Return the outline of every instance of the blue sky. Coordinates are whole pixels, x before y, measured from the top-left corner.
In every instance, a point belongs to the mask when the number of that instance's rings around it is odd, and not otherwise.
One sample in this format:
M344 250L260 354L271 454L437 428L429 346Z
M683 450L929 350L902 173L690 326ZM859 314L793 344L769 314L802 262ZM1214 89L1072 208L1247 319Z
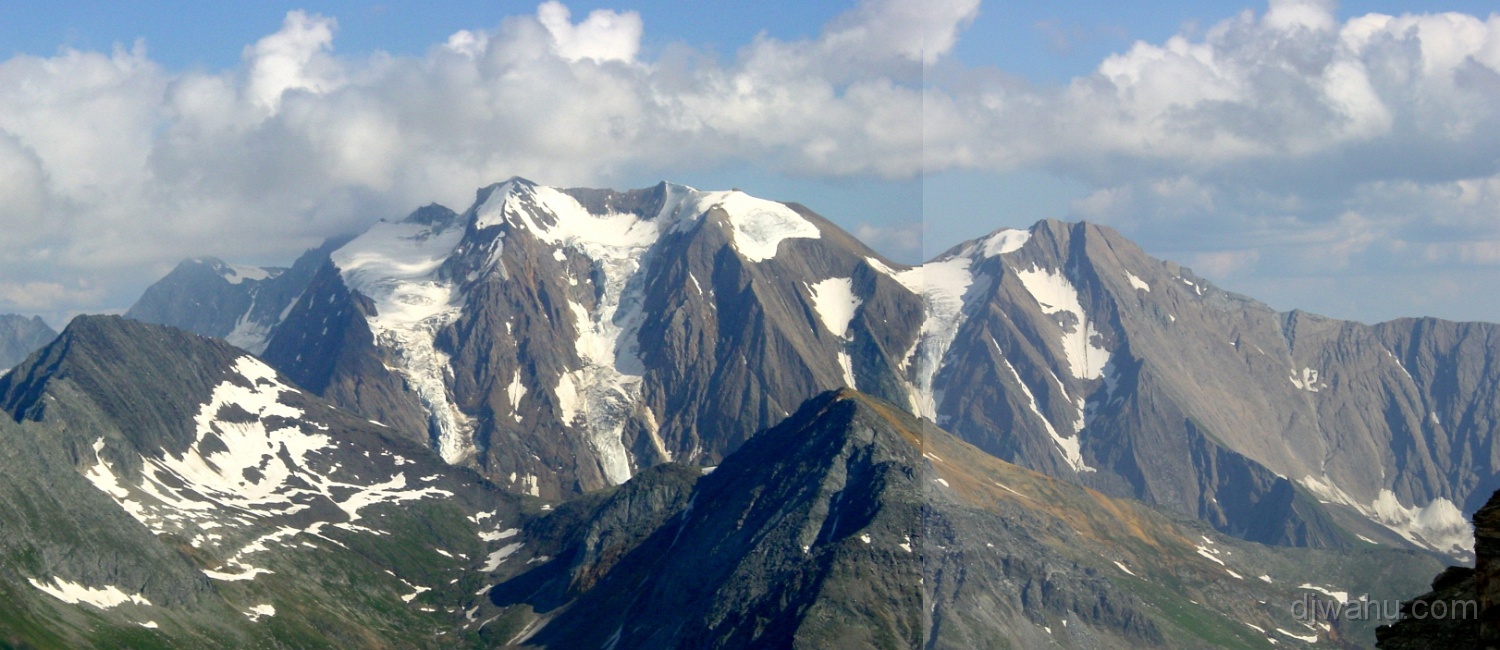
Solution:
M532 12L536 3L471 0L437 2L383 1L207 3L184 0L117 3L91 1L24 2L0 1L0 52L49 56L61 47L101 50L145 39L154 59L171 68L224 68L238 65L242 47L277 29L288 11L301 9L338 18L340 27L336 50L347 55L380 51L417 56L458 29L489 28L505 16ZM1171 0L1126 3L1097 1L1061 0L1050 2L985 3L953 55L971 65L991 65L1042 82L1060 83L1091 71L1103 57L1128 47L1135 40L1161 42L1189 25L1206 26L1247 9L1264 12L1262 3ZM647 26L647 49L679 41L731 54L762 32L787 40L817 36L823 25L851 5L837 2L676 2L659 0L626 3L591 1L566 3L578 15L600 8L639 11ZM1484 16L1494 10L1493 4L1475 0L1444 1L1343 1L1336 12L1343 18L1373 12L1392 14L1455 11Z
M969 237L1047 217L1094 220L1117 228L1151 251L1282 309L1299 308L1370 321L1423 313L1458 319L1500 320L1500 298L1475 298L1472 286L1500 280L1500 136L1500 24L1482 2L1265 2L1000 3L971 0L870 0L844 3L571 2L546 14L535 2L0 3L0 191L16 198L0 211L0 231L11 233L0 259L0 310L42 314L55 322L82 311L118 311L180 257L204 254L257 263L283 263L315 240L436 199L462 209L476 185L517 173L551 184L644 185L663 178L704 187L734 187L814 207L899 261L914 262Z

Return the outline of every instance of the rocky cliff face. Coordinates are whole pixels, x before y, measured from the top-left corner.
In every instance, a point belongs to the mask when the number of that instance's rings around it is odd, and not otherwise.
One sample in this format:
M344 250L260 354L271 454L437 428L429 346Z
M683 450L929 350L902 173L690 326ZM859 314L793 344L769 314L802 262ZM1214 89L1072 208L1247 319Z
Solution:
M0 318L0 373L5 371L24 360L30 354L50 342L58 334L38 317L28 318L12 314L2 314Z

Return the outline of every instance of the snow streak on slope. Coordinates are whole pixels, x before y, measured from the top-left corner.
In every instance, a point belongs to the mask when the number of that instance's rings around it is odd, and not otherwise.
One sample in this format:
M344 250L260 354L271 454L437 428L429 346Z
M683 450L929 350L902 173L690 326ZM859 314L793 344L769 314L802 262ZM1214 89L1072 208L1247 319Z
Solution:
M1110 358L1110 353L1094 341L1098 335L1080 303L1078 292L1065 275L1049 269L1032 269L1023 271L1015 271L1017 276L1047 314L1052 315L1069 314L1072 318L1070 323L1065 318L1062 327L1064 333L1061 344L1074 376L1083 379L1095 379L1103 377L1103 371Z
M1031 231L1010 229L998 231L963 248L955 253L903 271L897 271L873 258L865 258L871 267L889 276L914 293L922 297L924 308L924 317L920 333L916 342L903 358L903 369L910 379L909 398L914 412L942 424L938 419L937 408L943 397L935 384L945 356L966 316L967 301L974 295L981 294L993 285L994 279L986 275L975 276L971 268L987 259L1019 251L1031 241ZM911 367L913 357L916 361L915 369Z
M435 333L458 318L464 298L438 270L460 241L464 231L462 224L430 225L411 222L387 223L381 222L331 255L347 286L375 302L376 314L367 320L378 344L394 356L396 369L403 374L429 412L440 456L454 464L474 455L472 432L474 425L450 400L446 379L450 372L448 355L434 348Z
M1059 434L1047 418L1039 409L1035 398L1029 387L1022 379L1019 374L1004 355L997 342L992 338L990 342L998 357L1017 383L1026 397L1031 411L1041 420L1045 429L1054 442L1065 461L1077 472L1093 472L1097 470L1087 465L1081 455L1081 440L1076 434L1071 437L1065 437Z
M366 506L451 495L434 487L407 487L408 478L395 467L402 463L387 453L361 470L368 474L362 478L332 460L340 447L324 425L308 422L303 411L280 402L282 396L296 391L277 380L273 370L252 356L238 358L232 375L217 387L195 417L195 441L181 453L161 451L160 456L140 455L140 480L129 482L104 460L105 440L95 442L96 461L84 476L155 534L180 536L205 555L221 559L219 567L204 574L219 580L247 580L270 571L247 564L247 556L268 551L278 542L298 534L318 536L327 525L369 531L353 524Z

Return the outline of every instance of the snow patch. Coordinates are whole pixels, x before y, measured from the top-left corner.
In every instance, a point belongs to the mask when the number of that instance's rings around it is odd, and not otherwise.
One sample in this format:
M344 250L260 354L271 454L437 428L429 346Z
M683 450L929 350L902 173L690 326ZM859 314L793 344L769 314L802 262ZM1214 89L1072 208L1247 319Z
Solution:
M486 563L481 570L487 573L495 571L501 564L523 546L524 542L517 542L505 546L489 554L486 560Z
M28 582L34 587L63 602L74 605L86 604L105 610L127 603L131 603L142 606L152 606L147 599L138 594L128 594L115 586L106 586L99 588L89 587L55 577L48 582L42 582L28 577Z
M512 382L507 387L506 392L511 408L513 417L516 422L522 422L522 416L519 411L522 399L526 392L526 388L520 381L520 372L518 368L514 374Z
M1031 234L1028 230L1009 229L996 232L985 238L983 242L984 256L991 257L1006 254L1020 249L1029 241Z
M270 604L264 604L250 607L246 613L247 618L251 621L255 622L262 618L274 616L276 614L276 610L274 606Z
M1048 269L1032 269L1015 273L1023 285L1047 314L1055 316L1065 314L1072 316L1072 322L1062 322L1063 334L1061 344L1074 376L1083 379L1095 379L1103 377L1103 371L1110 358L1110 353L1095 341L1100 338L1080 303L1077 290L1064 274Z
M697 212L705 213L714 207L719 207L728 215L733 234L733 240L736 250L747 259L754 262L762 262L775 257L782 241L795 238L819 239L822 232L815 225L784 204L756 198L737 191L705 193L697 200Z
M1125 271L1126 278L1134 289L1150 292L1151 290L1150 285L1138 277L1127 271Z
M851 278L830 278L818 282L809 287L815 311L826 328L841 339L848 339L851 335L849 329L862 300L854 294ZM856 387L852 364L852 359L846 350L839 349L836 359L842 373L845 385L852 387Z
M236 285L240 284L247 280L257 281L266 279L272 276L271 270L262 267L238 265L225 265L219 269L219 275L231 284Z
M1196 547L1196 552L1200 555L1222 566L1226 566L1224 562L1215 555L1217 555L1216 551L1204 546L1200 545Z
M1328 588L1312 585L1313 584L1304 583L1297 588L1320 592L1333 598L1341 605L1347 604L1348 600L1348 593L1345 591L1334 591Z
M829 278L813 284L810 288L814 309L829 332L841 337L845 336L862 301L853 291L851 278Z
M258 355L264 352L267 345L271 327L279 321L272 323L265 323L253 320L251 316L254 308L254 303L252 298L252 306L238 320L233 330L224 337L225 341L237 347Z
M1300 380L1298 374L1294 369L1290 378L1291 383L1299 389L1306 390L1310 392L1318 392L1320 387L1319 380L1319 374L1317 370L1310 368L1305 368L1301 371ZM1326 384L1322 384L1321 387L1326 387Z
M1286 636L1292 638L1308 643L1315 643L1319 638L1315 635L1309 635L1301 636L1280 628L1276 628L1276 632Z
M848 352L841 350L836 354L836 360L841 370L845 385L852 388L857 388L852 365L852 359Z
M519 533L519 529L512 528L503 531L495 532L480 532L479 536L482 540L487 542L496 541L509 538Z

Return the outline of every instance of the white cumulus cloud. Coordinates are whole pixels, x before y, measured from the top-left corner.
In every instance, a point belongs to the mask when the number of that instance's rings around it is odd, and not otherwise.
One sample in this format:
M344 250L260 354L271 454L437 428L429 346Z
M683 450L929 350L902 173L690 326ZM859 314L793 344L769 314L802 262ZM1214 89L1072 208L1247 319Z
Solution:
M580 18L558 1L543 2L533 14L507 17L493 27L460 29L419 56L338 55L336 18L290 11L280 29L243 48L241 66L228 70L171 71L151 60L145 43L107 53L65 49L53 57L16 56L0 63L0 219L8 244L0 259L0 311L42 311L57 320L73 312L124 308L149 283L184 257L209 254L244 261L282 262L323 239L435 200L462 209L478 187L518 174L558 185L607 185L648 174L670 179L675 170L749 164L778 173L911 177L922 165L920 68L944 55L977 8L976 1L869 0L840 17L817 37L789 42L762 36L728 60L674 44L650 61L639 58L644 25L636 12L598 10Z

